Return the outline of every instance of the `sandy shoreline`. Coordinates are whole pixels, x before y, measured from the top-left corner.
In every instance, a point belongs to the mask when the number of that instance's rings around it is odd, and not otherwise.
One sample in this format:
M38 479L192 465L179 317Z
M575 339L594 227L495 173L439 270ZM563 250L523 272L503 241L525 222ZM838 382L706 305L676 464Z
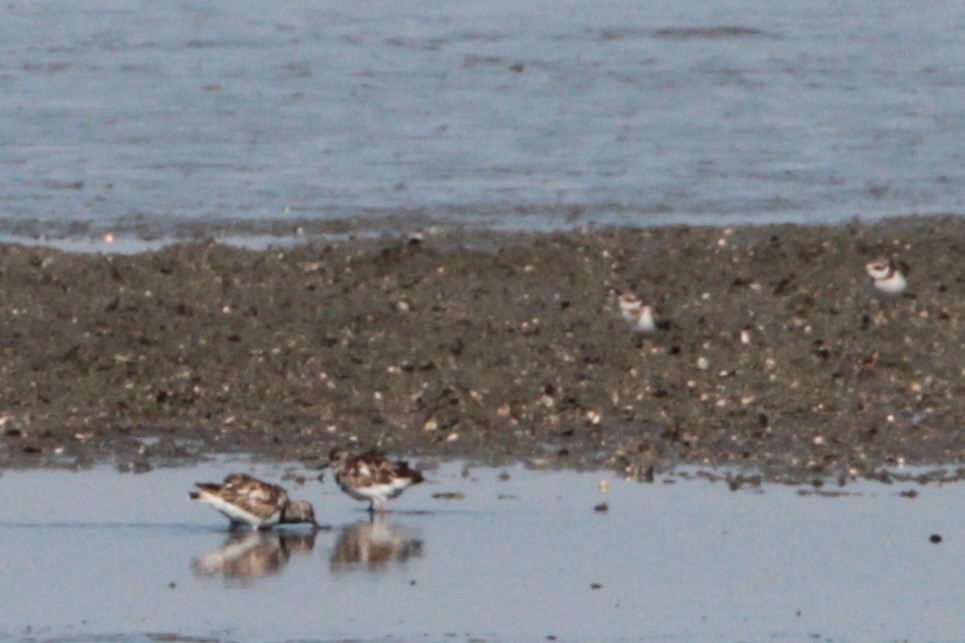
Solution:
M225 452L317 463L333 444L378 445L395 455L541 461L550 466L606 466L638 478L677 463L750 465L776 477L861 475L903 463L953 464L965 461L965 219L929 217L868 226L815 227L771 226L727 230L689 227L510 236L445 234L414 240L373 240L255 252L213 244L183 244L132 256L78 254L14 245L0 245L0 283L3 360L0 370L0 466L82 466L104 460L135 469ZM911 296L882 301L870 295L863 264L879 255L908 263ZM672 322L670 330L637 338L617 315L613 291L634 290Z

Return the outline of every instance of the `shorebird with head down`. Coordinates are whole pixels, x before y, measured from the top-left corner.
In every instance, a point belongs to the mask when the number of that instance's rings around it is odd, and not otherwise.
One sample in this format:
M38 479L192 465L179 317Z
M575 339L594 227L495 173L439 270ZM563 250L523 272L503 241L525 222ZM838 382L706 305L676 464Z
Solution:
M903 294L907 288L907 280L900 270L890 261L882 259L877 259L866 264L866 271L875 290L882 294L895 296Z
M189 497L194 500L211 505L231 521L230 530L236 530L246 523L253 529L266 530L278 524L293 523L308 523L316 528L320 527L316 521L312 505L306 501L290 501L286 491L281 487L244 474L232 474L227 476L221 484L213 483L195 483L200 490L189 492Z
M392 461L385 457L383 453L374 449L356 456L351 455L342 448L333 448L329 455L329 462L333 470L335 481L346 494L360 501L370 501L369 511L373 512L377 509L384 514L386 510L387 500L398 497L407 487L425 481L420 471L411 468L406 461Z

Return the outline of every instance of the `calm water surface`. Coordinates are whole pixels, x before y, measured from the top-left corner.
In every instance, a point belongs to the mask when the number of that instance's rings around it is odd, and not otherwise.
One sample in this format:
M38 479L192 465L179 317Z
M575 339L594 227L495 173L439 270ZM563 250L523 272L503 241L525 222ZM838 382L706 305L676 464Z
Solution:
M538 229L600 224L829 222L964 210L965 5L958 2L911 3L898 0L778 3L755 0L496 2L271 2L148 3L131 0L54 2L21 0L0 9L0 235L90 237L108 231L153 236L192 234L336 233L405 229L430 225Z
M860 483L830 490L841 496L801 495L812 490L777 485L731 492L726 485L677 473L647 485L620 480L609 473L539 472L517 467L501 470L447 464L429 473L435 482L408 490L385 520L371 523L359 505L337 490L331 481L286 482L295 497L314 501L321 520L334 528L315 535L295 529L279 534L230 536L220 514L189 501L185 494L195 480L219 479L229 470L248 470L275 482L283 478L280 467L234 463L124 475L105 469L83 472L5 471L0 479L0 638L135 640L168 636L245 640L539 640L552 635L561 640L958 640L965 631L965 574L965 521L961 509L965 485ZM915 488L916 498L900 495Z

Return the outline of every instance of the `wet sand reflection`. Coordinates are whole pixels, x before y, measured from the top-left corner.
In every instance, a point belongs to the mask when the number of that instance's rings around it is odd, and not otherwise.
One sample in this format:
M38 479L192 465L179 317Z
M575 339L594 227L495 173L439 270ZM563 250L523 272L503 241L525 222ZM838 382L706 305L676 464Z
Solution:
M260 578L281 573L288 564L293 554L311 554L314 548L316 532L253 531L230 534L222 546L193 561L192 568L197 576L222 576L227 581L248 584Z
M376 517L370 522L358 523L341 528L329 559L329 565L332 572L365 571L375 573L386 571L393 562L401 565L414 558L420 558L423 553L423 541L410 529L389 521L383 517Z

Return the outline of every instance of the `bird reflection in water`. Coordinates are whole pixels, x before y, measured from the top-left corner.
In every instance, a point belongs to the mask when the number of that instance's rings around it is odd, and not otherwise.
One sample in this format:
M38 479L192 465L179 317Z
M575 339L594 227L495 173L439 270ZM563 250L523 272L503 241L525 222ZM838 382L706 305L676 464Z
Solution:
M404 564L410 559L422 557L423 543L411 530L394 523L388 522L383 518L376 518L372 522L358 523L341 528L329 560L331 572L345 572L359 570L376 573L387 571L391 563Z
M221 547L193 561L192 567L197 576L223 576L225 580L242 584L247 584L260 578L280 573L287 565L294 554L310 554L314 548L316 532L253 531L231 533Z

